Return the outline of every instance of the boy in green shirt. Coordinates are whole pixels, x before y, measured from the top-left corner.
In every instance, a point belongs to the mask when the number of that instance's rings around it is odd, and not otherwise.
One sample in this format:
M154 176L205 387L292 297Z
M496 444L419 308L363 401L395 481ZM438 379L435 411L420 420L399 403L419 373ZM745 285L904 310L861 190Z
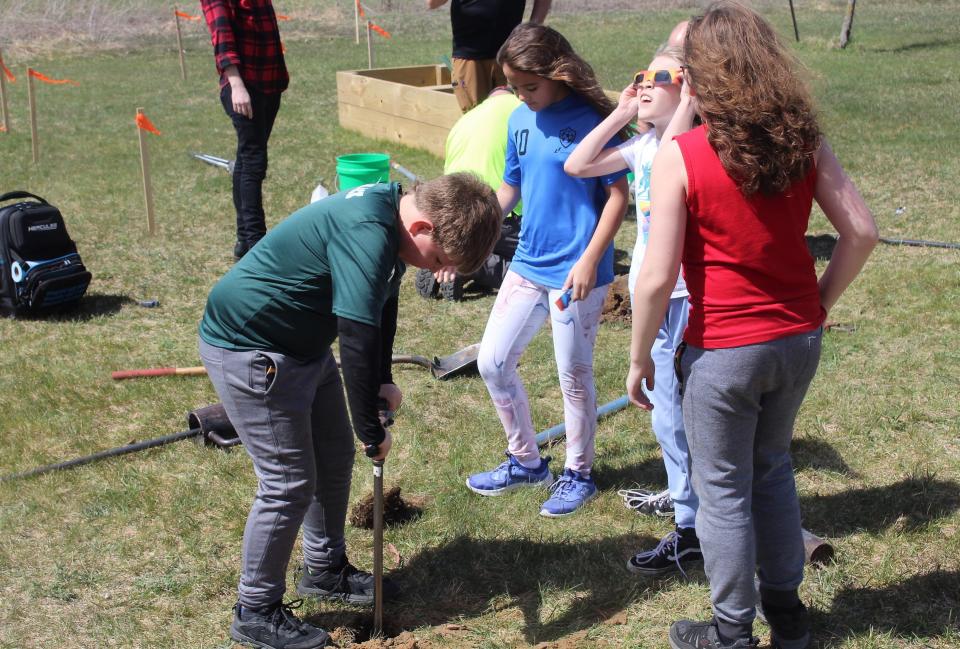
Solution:
M394 411L403 398L392 378L390 361L396 325L399 282L407 264L435 271L452 264L462 272L472 272L486 259L500 232L500 211L494 191L471 174L449 174L419 186L415 193L403 195L399 184L366 185L339 193L297 211L270 231L212 288L200 328L200 355L225 409L251 457L260 483L244 532L241 578L231 633L232 639L274 649L310 649L328 644L328 633L296 618L282 602L287 567L298 531L303 526L304 571L296 590L302 594L363 604L373 603L373 576L354 568L346 558L344 532L354 452L347 402L355 431L369 457L382 461L391 449L391 438L378 417L378 399L384 399ZM339 336L342 381L330 348Z

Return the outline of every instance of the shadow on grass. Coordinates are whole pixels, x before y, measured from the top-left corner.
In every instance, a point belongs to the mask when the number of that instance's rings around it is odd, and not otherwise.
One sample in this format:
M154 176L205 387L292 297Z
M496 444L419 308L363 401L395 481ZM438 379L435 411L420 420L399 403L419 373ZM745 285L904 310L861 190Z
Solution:
M878 587L846 588L837 592L829 613L813 616L815 635L824 639L822 646L833 646L836 639L860 636L881 632L888 632L900 637L935 638L945 635L960 635L960 623L956 617L960 607L960 572L955 571L935 571L927 574L913 576L899 583Z
M673 579L656 580L634 577L625 570L624 563L638 548L656 545L657 539L628 534L615 537L565 542L553 542L536 539L482 539L460 536L441 546L424 550L389 575L402 589L403 595L397 602L384 604L384 633L392 637L421 626L438 626L512 608L518 609L523 618L522 629L525 640L531 644L555 640L599 623L617 623L615 616L636 601L653 596L661 589L669 589ZM369 633L368 614L333 613L311 616L311 622L329 628L344 626L354 629L360 641ZM703 580L702 571L694 571L690 578ZM548 591L552 602L544 603L544 593Z
M136 300L124 295L112 295L87 293L80 301L78 306L74 309L61 312L54 312L44 315L37 315L27 314L18 318L27 320L46 321L67 321L84 322L98 317L115 314L125 305L137 304Z
M592 476L597 486L601 491L614 490L622 488L633 488L639 485L639 488L657 490L666 489L666 473L662 459L658 457L652 457L638 464L613 468L606 465L593 467Z
M932 475L906 478L890 485L851 490L828 496L801 497L804 525L822 535L838 536L861 531L878 532L899 523L907 529L918 529L936 520L949 516L960 508L960 484L951 480L938 480Z
M803 468L840 473L849 477L857 477L857 473L849 467L840 454L828 442L821 438L811 437L794 437L791 446L791 454L795 468Z
M945 47L949 47L957 45L960 41L957 39L938 39L934 40L905 44L890 48L879 47L875 48L867 47L862 48L867 51L871 51L881 53L899 53L917 50L935 49Z

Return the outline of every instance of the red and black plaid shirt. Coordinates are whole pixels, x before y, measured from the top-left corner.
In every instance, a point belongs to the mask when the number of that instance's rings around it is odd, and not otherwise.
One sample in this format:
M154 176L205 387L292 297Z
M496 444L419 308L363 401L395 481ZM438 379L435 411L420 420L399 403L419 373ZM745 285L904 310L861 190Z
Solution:
M230 65L236 65L245 85L266 94L282 92L288 87L289 77L285 64L277 21L271 0L201 0L202 9L210 31L214 50L216 67L221 79L221 87L227 84L224 69Z

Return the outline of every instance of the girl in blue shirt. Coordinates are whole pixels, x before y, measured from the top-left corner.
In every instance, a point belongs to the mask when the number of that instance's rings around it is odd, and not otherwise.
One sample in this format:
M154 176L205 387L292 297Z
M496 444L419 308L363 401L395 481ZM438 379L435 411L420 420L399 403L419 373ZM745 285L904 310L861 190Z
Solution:
M551 494L539 514L554 518L572 513L598 493L590 475L595 453L596 401L593 371L593 349L602 308L613 273L613 240L626 210L628 189L624 171L596 178L580 179L567 176L562 166L578 142L610 113L614 105L605 95L588 64L574 52L567 39L550 27L526 22L515 28L498 53L497 61L522 103L509 118L506 166L498 197L505 214L523 197L524 213L518 248L501 287L482 340L477 362L508 438L507 459L493 470L469 476L467 486L476 493L492 496L525 486L551 485ZM555 483L547 460L540 456L524 387L516 371L519 358L547 317L551 318L554 347L564 405L566 436L566 466ZM607 146L616 146L621 138L613 137Z

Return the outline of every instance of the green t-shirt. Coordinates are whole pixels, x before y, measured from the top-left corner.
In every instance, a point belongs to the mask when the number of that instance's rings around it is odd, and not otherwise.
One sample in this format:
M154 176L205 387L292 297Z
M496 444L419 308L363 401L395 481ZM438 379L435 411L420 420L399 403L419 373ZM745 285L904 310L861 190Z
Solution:
M341 192L298 210L272 229L211 290L199 329L201 339L214 346L237 351L268 350L303 360L314 359L328 349L337 336L337 316L379 327L382 308L389 295L396 295L405 266L398 258L400 188L398 183L367 185Z

